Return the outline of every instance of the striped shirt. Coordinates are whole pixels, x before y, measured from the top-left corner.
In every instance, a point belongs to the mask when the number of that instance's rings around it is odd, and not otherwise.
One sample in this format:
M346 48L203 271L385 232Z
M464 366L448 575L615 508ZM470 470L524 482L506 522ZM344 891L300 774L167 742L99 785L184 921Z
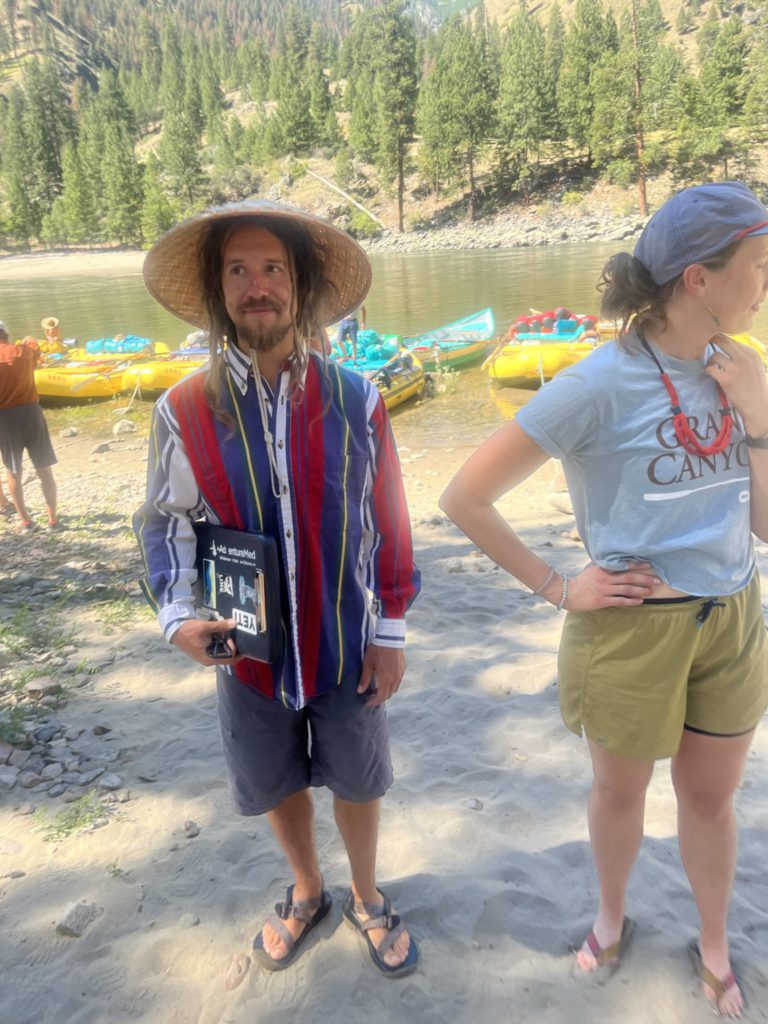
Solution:
M201 518L230 528L259 530L276 538L280 563L286 642L284 660L271 666L243 658L230 670L243 682L294 709L360 673L368 644L401 648L405 642L405 612L418 593L421 577L413 562L410 525L396 449L384 403L376 387L359 374L311 356L302 389L292 398L289 390L290 364L283 366L274 391L262 380L279 479L279 498L274 496L268 454L250 362L235 346L225 348L226 405L232 427L213 417L204 397L205 369L192 374L164 394L156 405L152 424L146 501L134 517L134 527L145 564L144 590L169 641L184 620L197 616L198 597L193 520Z

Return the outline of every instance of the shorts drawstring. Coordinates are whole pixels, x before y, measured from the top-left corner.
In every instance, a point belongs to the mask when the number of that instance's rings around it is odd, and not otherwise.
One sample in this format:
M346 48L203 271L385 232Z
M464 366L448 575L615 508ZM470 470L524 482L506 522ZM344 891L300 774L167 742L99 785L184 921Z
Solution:
M697 624L696 628L700 628L707 620L715 607L726 607L725 603L715 598L710 598L703 602L696 617Z

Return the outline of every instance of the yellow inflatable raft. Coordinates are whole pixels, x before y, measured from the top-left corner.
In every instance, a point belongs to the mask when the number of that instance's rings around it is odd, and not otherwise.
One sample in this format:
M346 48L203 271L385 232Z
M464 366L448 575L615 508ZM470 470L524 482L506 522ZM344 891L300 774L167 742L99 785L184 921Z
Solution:
M499 348L490 358L487 364L487 369L490 381L495 387L526 388L537 388L561 371L577 362L594 349L595 341L553 342L542 343L511 343Z

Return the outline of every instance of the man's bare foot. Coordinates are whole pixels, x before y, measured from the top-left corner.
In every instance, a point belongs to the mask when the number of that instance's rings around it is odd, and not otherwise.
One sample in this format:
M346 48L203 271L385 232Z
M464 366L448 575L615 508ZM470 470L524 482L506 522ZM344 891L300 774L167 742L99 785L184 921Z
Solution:
M390 949L383 953L382 958L387 965L394 968L400 966L407 959L410 946L410 935L404 930L396 939ZM354 913L361 922L369 921L370 915L353 884L352 890L354 895ZM388 933L388 928L376 928L368 931L367 935L372 943L377 949ZM375 905L379 907L383 904L384 896L376 889L376 900L367 902L369 907Z
M275 960L282 960L290 951L288 946L271 924L267 920L262 929L263 947L266 953ZM293 887L292 902L296 904L304 901L317 900L319 906L323 889L322 878L317 883L300 887L298 883ZM309 924L295 917L288 917L280 920L296 941Z

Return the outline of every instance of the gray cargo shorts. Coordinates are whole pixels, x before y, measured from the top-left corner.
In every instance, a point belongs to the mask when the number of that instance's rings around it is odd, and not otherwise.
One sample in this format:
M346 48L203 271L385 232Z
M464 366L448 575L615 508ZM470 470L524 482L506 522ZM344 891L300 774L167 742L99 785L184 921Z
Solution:
M23 455L26 448L35 469L51 467L57 462L42 409L38 403L29 403L0 411L0 458L8 471L15 476L21 473Z
M393 781L385 706L367 707L365 695L356 694L357 678L348 678L332 690L313 699L301 710L292 710L241 682L222 668L217 668L218 709L225 761L233 803L238 815L258 815L268 812L294 793L312 786L327 786L338 798L360 804L382 797Z

